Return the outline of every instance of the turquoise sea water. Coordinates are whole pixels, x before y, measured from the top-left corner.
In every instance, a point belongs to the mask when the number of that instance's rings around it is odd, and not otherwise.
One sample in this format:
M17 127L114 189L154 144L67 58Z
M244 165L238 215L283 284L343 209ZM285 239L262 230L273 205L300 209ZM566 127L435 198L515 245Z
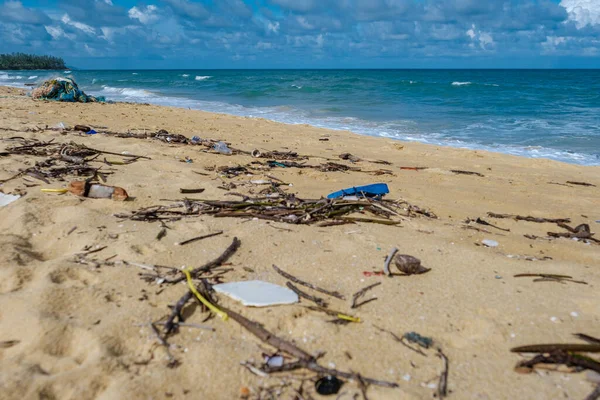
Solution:
M87 93L106 96L110 100L144 102L255 117L261 117L287 123L303 123L335 129L346 129L361 134L460 147L482 149L531 157L543 157L577 164L600 165L600 70L179 70L158 71L150 70L105 71L76 70L69 72L59 71L62 76L72 76ZM57 73L46 71L0 71L0 83L18 86L42 80ZM202 134L202 127L188 134Z

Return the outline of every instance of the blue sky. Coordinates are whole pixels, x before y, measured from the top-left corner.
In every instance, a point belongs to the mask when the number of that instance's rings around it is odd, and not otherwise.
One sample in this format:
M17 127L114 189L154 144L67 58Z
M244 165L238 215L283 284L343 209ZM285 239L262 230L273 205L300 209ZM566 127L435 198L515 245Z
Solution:
M69 66L84 68L436 68L600 68L600 0L221 0L148 0L144 2L133 0L1 0L0 5L0 52L23 52L63 56Z

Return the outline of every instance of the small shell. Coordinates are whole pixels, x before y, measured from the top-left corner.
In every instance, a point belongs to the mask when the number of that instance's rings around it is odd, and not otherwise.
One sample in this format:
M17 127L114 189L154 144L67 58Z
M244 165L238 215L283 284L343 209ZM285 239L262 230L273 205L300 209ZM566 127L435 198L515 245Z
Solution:
M421 261L417 258L410 255L401 254L397 254L394 258L395 264L400 271L407 275L422 274L431 270L426 268L421 265Z
M262 156L262 152L261 154L260 150L256 149L254 150L253 150L251 154L252 156L252 157L256 158L260 158Z

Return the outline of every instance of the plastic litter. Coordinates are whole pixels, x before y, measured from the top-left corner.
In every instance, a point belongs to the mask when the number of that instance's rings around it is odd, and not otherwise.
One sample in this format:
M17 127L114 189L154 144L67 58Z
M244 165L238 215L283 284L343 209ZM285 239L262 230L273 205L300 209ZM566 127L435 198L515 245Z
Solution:
M328 395L334 395L338 393L342 386L344 382L333 376L328 375L316 381L315 386L316 391L321 395L327 396Z
M44 81L40 86L39 86L33 90L31 95L33 99L52 100L66 102L80 102L84 103L91 102L105 102L105 98L100 96L99 97L89 96L79 89L78 86L72 78L58 77Z
M274 355L276 356L267 356L266 359L266 365L272 368L275 368L283 366L284 362L284 358L283 357L279 355Z
M5 194L1 192L0 193L0 207L6 206L7 205L19 199L22 196L16 195Z
M86 132L86 134L91 135L97 134L97 132L95 130L91 129L90 130Z
M191 144L198 144L203 140L198 136L193 136L190 141Z
M482 240L482 244L487 247L498 247L499 243L496 241L487 239L483 239L485 240Z
M228 148L227 144L221 141L214 145L213 149L221 154L230 155L232 154L232 150L229 148Z
M79 196L91 198L102 198L123 201L128 199L129 197L127 193L123 188L104 185L103 184L93 183L86 181L72 181L69 185L68 191Z
M235 300L240 301L244 306L262 307L276 305L297 303L299 299L297 294L288 288L273 284L268 282L255 280L251 281L247 281L233 282L215 285L213 286L214 290L230 297Z
M356 196L372 198L379 198L389 193L389 189L387 184L383 183L378 183L361 186L353 187L334 192L326 196L329 199L333 199L348 196Z

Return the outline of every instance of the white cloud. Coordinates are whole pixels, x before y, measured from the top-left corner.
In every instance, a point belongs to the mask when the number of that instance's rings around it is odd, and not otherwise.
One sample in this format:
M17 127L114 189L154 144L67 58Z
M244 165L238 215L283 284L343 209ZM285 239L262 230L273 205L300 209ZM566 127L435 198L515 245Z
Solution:
M45 26L45 31L46 29L47 33L51 35L53 39L58 39L63 36L64 36L64 31L61 29L63 28L52 26Z
M588 25L600 25L600 0L561 0L560 5L565 8L569 15L569 19L575 22L577 28L580 29Z
M76 28L89 34L95 34L95 29L90 26L89 25L74 21L71 20L68 14L65 14L61 19L61 20L64 24L73 26Z
M146 7L132 7L128 12L129 18L134 19L138 19L141 23L146 24L151 24L159 20L159 16L156 11L158 10L156 6L150 5Z
M267 32L271 32L276 34L279 32L280 26L279 22L274 22L274 23L269 21L266 27Z
M470 47L474 47L474 44L478 44L481 49L485 50L489 50L495 46L495 43L490 33L484 32L477 30L475 25L473 24L469 30L467 30L465 34L470 37L473 43L471 43Z

